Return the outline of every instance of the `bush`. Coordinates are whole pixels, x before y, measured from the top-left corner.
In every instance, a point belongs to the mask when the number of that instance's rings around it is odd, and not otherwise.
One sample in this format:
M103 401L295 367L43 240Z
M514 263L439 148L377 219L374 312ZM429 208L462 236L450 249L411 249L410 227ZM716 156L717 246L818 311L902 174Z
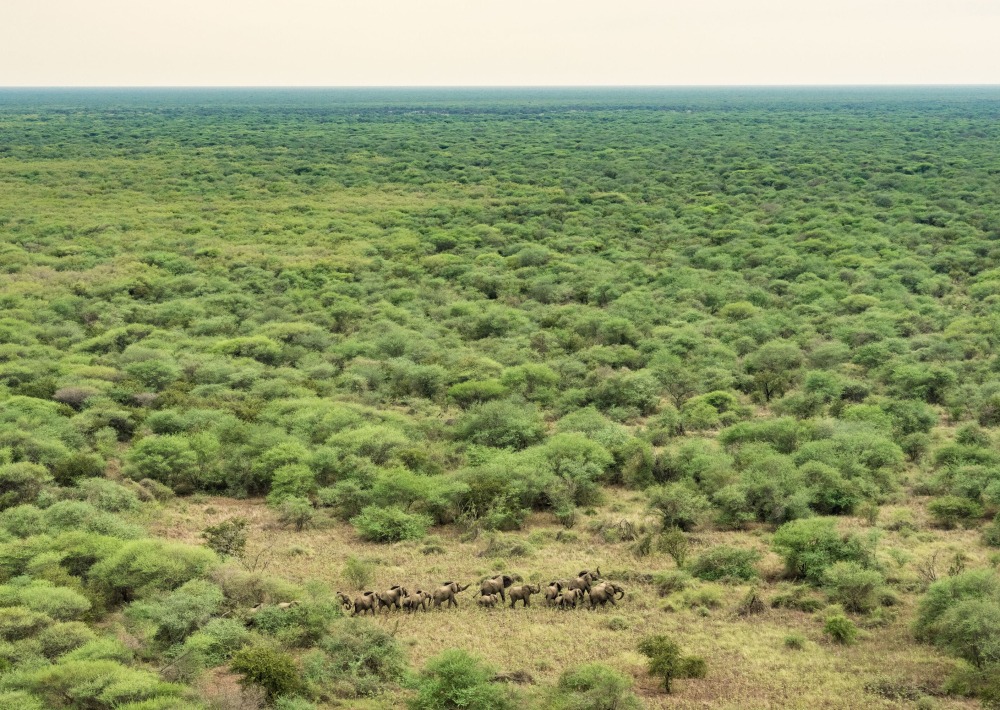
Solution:
M760 577L755 565L763 557L758 550L736 548L725 546L718 546L708 551L697 558L691 568L691 573L696 577L711 581L724 580L751 581Z
M667 596L676 592L683 591L689 587L691 583L691 577L685 572L678 570L670 570L656 573L653 578L653 583L657 591L660 596Z
M801 633L793 633L785 636L783 643L785 647L791 650L801 650L805 647L806 639Z
M278 517L281 524L287 527L294 527L297 531L301 531L312 524L315 514L315 510L312 504L308 499L299 497L289 497L282 500L278 507Z
M7 641L15 641L33 636L53 623L52 618L43 613L34 611L25 607L15 606L0 609L0 639Z
M112 512L117 512L137 510L141 505L138 495L132 490L120 484L110 480L101 478L90 478L78 481L77 486L87 501L100 510Z
M499 448L522 449L541 440L544 435L543 421L536 407L528 404L520 404L510 400L495 400L472 406L458 422L456 432L459 437L473 443Z
M874 567L874 536L866 540L854 534L841 534L837 532L835 520L827 518L812 518L792 521L783 525L775 532L772 542L774 549L784 558L787 571L792 577L805 579L815 585L821 584L826 568L838 561L853 561L865 567Z
M348 684L354 696L368 696L383 692L389 684L398 683L404 679L407 669L406 655L395 637L369 620L359 619L342 619L331 628L329 634L321 639L318 645L322 653L306 662L305 675L310 682L326 688L335 683L341 695L344 682Z
M1000 578L994 570L973 570L938 580L931 585L919 605L914 630L918 639L938 645L978 667L1000 661Z
M516 706L506 688L492 681L494 671L479 659L460 649L449 649L429 660L417 681L417 695L409 703L410 710L513 710Z
M260 645L241 649L234 656L230 665L233 671L243 676L243 683L255 685L264 689L268 698L272 701L280 696L295 694L301 689L302 683L298 668L292 656L286 652L270 646Z
M134 602L127 611L129 617L152 623L156 628L155 639L166 647L178 643L217 613L223 601L222 589L210 582L196 579L186 583L176 590L155 599Z
M823 630L835 643L846 645L852 645L857 640L858 630L852 621L842 614L834 614L825 619Z
M41 698L46 707L55 708L65 707L102 709L125 707L147 701L180 697L185 689L181 686L164 682L153 672L130 668L111 660L70 660L64 657L58 664L13 673L4 680L8 688L28 691ZM71 698L72 705L67 705L66 699Z
M564 671L559 679L556 691L546 706L559 710L639 710L643 707L639 700L631 691L633 682L631 678L600 663L591 663Z
M661 516L663 529L677 528L683 531L691 530L700 520L702 516L710 507L708 499L690 484L677 482L655 487L648 489L649 503L650 508Z
M974 520L983 516L982 506L969 499L951 495L938 498L929 503L928 510L931 516L939 527L946 529L952 529L959 526L970 527L974 524Z
M202 533L206 546L221 556L226 557L239 557L244 551L247 543L249 522L245 517L235 517L220 522L205 529Z
M372 563L365 561L353 556L349 556L345 562L343 570L343 576L353 588L359 591L367 589L371 585L374 571Z
M355 527L362 539L369 541L385 543L419 539L425 536L432 521L428 516L417 514L410 514L396 507L382 508L374 506L368 506L357 516L351 520L351 524Z
M832 600L843 605L847 611L867 613L879 606L885 578L878 571L865 568L855 562L836 562L823 572L823 584L828 589Z
M51 481L52 477L44 466L27 462L22 462L4 465L0 464L0 510L26 503L33 503L43 487Z
M108 595L112 601L130 601L157 591L173 589L202 574L217 563L217 556L211 551L203 548L158 540L139 540L125 543L107 558L96 563L90 570L90 580Z
M1000 547L1000 513L998 513L990 524L983 528L982 535L983 543L988 546L993 547Z
M666 692L671 693L673 680L684 678L700 678L706 675L707 669L704 659L694 656L683 656L679 645L664 635L646 636L641 640L638 647L639 651L649 659L649 674L661 679Z
M37 639L44 654L49 658L54 658L82 646L96 638L95 632L83 622L73 621L53 624L38 634Z

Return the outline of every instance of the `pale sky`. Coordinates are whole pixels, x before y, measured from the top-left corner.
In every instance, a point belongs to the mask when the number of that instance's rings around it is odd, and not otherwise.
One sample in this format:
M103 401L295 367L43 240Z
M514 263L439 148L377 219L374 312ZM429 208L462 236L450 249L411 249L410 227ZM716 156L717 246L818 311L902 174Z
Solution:
M501 0L55 0L0 0L0 86L160 86L647 85L837 84L1000 84L1000 0Z

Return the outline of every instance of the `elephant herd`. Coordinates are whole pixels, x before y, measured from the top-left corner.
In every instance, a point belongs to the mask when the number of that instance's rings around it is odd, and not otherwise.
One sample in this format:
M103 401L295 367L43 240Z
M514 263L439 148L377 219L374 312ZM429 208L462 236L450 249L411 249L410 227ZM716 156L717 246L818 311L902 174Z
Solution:
M546 605L563 609L584 606L588 597L592 609L609 603L613 605L626 594L624 588L613 582L601 580L600 571L597 567L594 571L582 570L575 578L550 581L547 585L535 584L514 584L519 580L515 576L504 574L482 581L479 588L480 594L477 600L479 607L490 608L506 604L509 598L511 608L515 608L519 600L523 607L529 607L531 595L543 593ZM352 599L342 592L337 592L337 596L345 611L352 611L352 615L376 614L383 609L413 612L420 610L427 611L429 606L435 608L457 606L456 594L468 589L470 584L462 585L456 582L445 582L430 593L417 589L412 593L401 585L395 585L383 592L366 591Z

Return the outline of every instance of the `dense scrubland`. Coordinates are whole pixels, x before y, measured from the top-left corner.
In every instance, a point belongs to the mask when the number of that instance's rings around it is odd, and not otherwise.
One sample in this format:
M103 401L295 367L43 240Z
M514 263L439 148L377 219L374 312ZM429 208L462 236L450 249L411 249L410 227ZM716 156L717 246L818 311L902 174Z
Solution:
M356 708L921 707L1000 707L1000 267L1000 93L993 89L784 90L0 92L0 706L31 708ZM617 604L594 609L478 607L479 581L500 573L541 585L594 568L627 591ZM450 579L469 586L453 609L352 619L334 596L394 586L430 590Z

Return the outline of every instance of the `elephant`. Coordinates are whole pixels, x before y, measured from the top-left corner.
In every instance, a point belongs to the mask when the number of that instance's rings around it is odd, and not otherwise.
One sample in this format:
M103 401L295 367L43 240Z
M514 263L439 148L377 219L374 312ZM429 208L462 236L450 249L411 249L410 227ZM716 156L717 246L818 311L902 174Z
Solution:
M620 599L624 597L625 593L624 588L612 582L603 582L590 589L589 593L591 609L595 608L599 604L602 606L609 602L614 606L616 595Z
M486 596L492 594L499 594L503 602L506 602L505 592L504 590L512 585L515 580L509 575L504 574L481 582L480 589L481 595Z
M541 588L540 584L528 584L524 585L511 586L508 593L511 601L511 608L515 607L516 601L522 601L524 607L530 607L530 596L540 592Z
M401 600L409 594L407 589L399 585L395 585L388 590L378 594L378 610L386 607L391 610L394 608L401 608Z
M477 604L485 608L493 608L501 601L498 594L482 595L477 599Z
M545 596L547 605L552 605L556 603L560 594L564 587L564 583L561 581L553 581L546 587Z
M578 602L582 602L584 594L582 590L577 588L564 590L558 598L558 604L561 609L565 609L569 606L576 608Z
M358 596L354 600L354 609L352 616L362 615L369 611L375 616L378 602L378 595L373 591L368 591Z
M293 607L298 606L301 602L297 600L295 600L288 602L282 602L275 605L279 609L286 610Z
M349 596L342 592L339 591L335 594L338 600L342 607L345 611L350 610L352 606L352 602Z
M427 610L427 604L430 600L431 596L421 590L417 590L413 593L408 595L402 599L401 604L404 611L414 612L420 609Z
M442 584L433 594L434 609L440 607L442 603L447 602L447 607L458 606L455 596L458 593L467 589L472 585L468 584L463 586L456 582L447 582Z

